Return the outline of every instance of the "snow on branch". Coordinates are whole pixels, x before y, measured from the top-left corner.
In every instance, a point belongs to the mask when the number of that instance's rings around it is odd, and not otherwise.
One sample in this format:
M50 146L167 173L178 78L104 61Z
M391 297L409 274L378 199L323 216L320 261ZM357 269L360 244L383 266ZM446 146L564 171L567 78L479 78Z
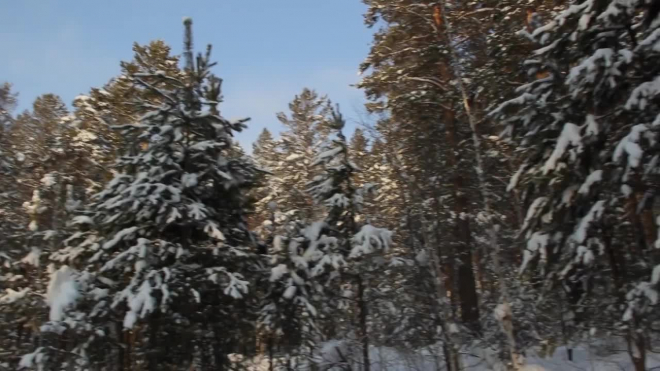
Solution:
M359 232L352 238L353 247L350 253L349 257L353 258L372 253L377 250L388 250L390 245L392 242L392 232L384 228L378 228L368 224L363 226Z

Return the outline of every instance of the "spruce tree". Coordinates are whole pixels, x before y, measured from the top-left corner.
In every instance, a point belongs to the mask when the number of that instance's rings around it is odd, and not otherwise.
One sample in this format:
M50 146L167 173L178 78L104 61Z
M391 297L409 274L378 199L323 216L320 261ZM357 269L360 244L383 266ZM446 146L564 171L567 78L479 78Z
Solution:
M326 303L321 312L331 313L347 304L344 300L352 301L357 305L348 312L354 314L357 327L347 329L355 334L355 339L361 347L360 362L364 370L370 370L369 343L369 272L371 264L378 264L381 259L371 260L376 256L381 254L390 248L392 234L388 229L374 227L362 214L365 201L375 190L375 185L370 183L360 186L356 185L356 173L360 171L351 158L349 146L343 131L345 122L338 109L332 111L332 119L329 126L329 138L313 163L324 170L309 183L309 192L317 203L323 205L327 211L324 219L316 224L306 233L311 245L305 253L311 255L322 251L322 257L314 267L314 272L320 272L336 270L340 273L340 283L349 290L334 291L341 299L335 304ZM333 332L342 331L341 321L334 318L329 322L338 327ZM338 286L329 286L328 291L336 290Z
M306 191L306 184L313 178L315 170L313 164L316 149L328 132L327 123L329 119L330 105L328 98L324 96L320 96L314 91L306 88L289 103L290 117L283 113L278 113L277 118L286 129L281 135L279 142L281 157L277 167L272 170L276 178L281 181L283 187L288 191L280 196L280 202L287 205L291 209L299 210L301 217L312 220L316 212L313 207L313 203Z
M524 190L528 208L522 228L527 244L521 271L542 278L549 293L542 297L560 297L566 304L568 335L573 338L613 328L627 339L628 349L636 370L645 370L648 323L656 317L652 307L657 303L658 277L657 228L653 207L655 195L654 179L657 172L656 119L659 112L658 96L657 39L659 23L650 12L646 21L642 16L643 2L588 1L573 3L543 26L522 33L538 47L525 63L531 80L517 89L518 97L504 103L492 113L505 125L504 134L513 138L524 161L508 186Z
M211 75L210 45L205 54L193 57L191 19L185 19L184 72L180 78L169 77L158 71L132 74L133 83L153 93L140 98L141 115L136 123L118 126L118 130L134 141L115 164L116 175L73 222L81 228L65 240L63 247L51 255L53 265L47 298L50 307L49 322L41 329L49 335L34 352L23 357L20 365L38 367L68 367L84 370L111 363L129 367L138 362L153 370L168 366L179 368L188 367L194 362L206 362L202 367L222 369L228 366L227 356L249 317L245 312L251 293L249 272L255 261L251 237L243 216L245 190L251 185L254 173L253 166L242 159L228 159L232 133L243 130L245 120L229 121L218 115L217 106L220 101L220 80ZM75 344L62 350L54 340L65 331L75 333ZM158 87L149 81L168 80L169 87Z
M255 202L254 204L255 208L253 215L250 219L251 225L261 230L261 238L266 238L266 234L262 227L264 222L269 223L280 196L287 191L283 187L283 182L278 173L280 162L282 157L277 147L278 143L273 137L269 130L264 128L253 145L253 150L252 157L261 171L257 180L258 185L254 190L252 196ZM288 205L281 205L287 208Z

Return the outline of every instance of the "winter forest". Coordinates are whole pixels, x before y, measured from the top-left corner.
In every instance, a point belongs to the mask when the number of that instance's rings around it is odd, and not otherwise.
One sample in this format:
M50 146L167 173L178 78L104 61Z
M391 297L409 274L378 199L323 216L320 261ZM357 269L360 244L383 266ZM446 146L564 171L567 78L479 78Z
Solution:
M79 371L179 370L194 371L265 371L660 370L660 2L656 0L480 0L365 0L364 25L374 31L368 55L364 55L358 87L367 98L364 120L349 131L340 107L322 92L301 86L286 112L274 113L284 131L263 130L249 151L240 146L234 136L250 125L249 119L228 120L223 115L222 71L211 48L193 42L193 19L183 18L181 56L162 41L133 45L133 59L121 63L121 74L67 103L52 92L37 97L30 110L15 113L20 94L6 75L0 83L0 370ZM241 58L226 52L219 58Z

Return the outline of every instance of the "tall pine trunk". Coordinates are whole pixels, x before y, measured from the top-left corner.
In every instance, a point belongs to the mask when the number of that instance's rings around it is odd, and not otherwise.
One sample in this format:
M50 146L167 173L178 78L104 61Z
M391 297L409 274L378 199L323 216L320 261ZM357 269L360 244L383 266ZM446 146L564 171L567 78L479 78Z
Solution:
M458 167L458 159L456 155L459 150L456 128L455 115L451 109L445 109L443 116L448 147L448 161L453 173L453 185L452 192L454 200L455 235L457 248L455 252L459 262L457 273L458 293L460 301L461 317L463 323L476 332L480 332L479 317L479 301L476 287L471 247L472 243L471 236L468 201L465 189L464 179L461 171Z
M358 298L360 335L362 346L362 351L363 371L370 371L369 343L368 332L368 326L367 322L368 316L368 312L367 303L365 299L365 288L361 274L357 274Z
M514 334L511 308L509 303L508 288L504 279L500 263L500 249L498 241L498 231L499 227L496 223L491 208L491 202L484 175L484 168L481 153L481 144L477 129L477 123L471 108L470 101L464 81L459 58L453 44L452 26L446 16L446 9L444 0L440 0L435 7L434 12L436 16L434 25L439 44L445 42L449 50L450 65L454 68L450 73L448 65L440 71L447 75L455 77L462 99L465 112L468 119L477 167L478 184L481 195L488 224L487 231L491 249L491 259L500 285L501 303L498 309L505 309L506 313L501 322L503 331L507 337L512 366L516 370L522 368L524 361L522 357L518 352Z

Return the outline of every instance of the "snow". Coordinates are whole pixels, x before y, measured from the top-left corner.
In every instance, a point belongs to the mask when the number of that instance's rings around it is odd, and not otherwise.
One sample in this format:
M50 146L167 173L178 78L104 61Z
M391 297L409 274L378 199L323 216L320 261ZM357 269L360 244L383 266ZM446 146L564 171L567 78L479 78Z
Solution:
M572 347L573 361L566 360L567 347L559 345L551 355L541 356L532 350L527 351L526 362L518 371L557 371L578 370L601 371L634 371L629 355L624 351L613 351L605 346L596 345L581 345ZM436 371L445 369L443 356L442 343L409 350L399 348L370 345L369 350L372 371ZM318 369L331 371L338 370L360 370L362 357L361 348L354 340L344 339L332 339L319 344L311 360L315 365L310 365L307 358L291 358L292 368L303 371ZM499 360L492 348L483 347L472 347L461 350L461 362L465 371L502 371L510 368ZM246 371L269 371L270 359L262 355L249 359L233 355L229 358L246 368ZM656 355L647 355L647 366L650 370L660 365L660 361ZM279 356L272 362L276 365L285 363L284 356Z
M318 154L313 164L314 165L320 164L321 163L325 161L329 158L333 158L338 154L343 151L343 147L339 146L338 145L337 147L327 150Z
M630 16L632 12L638 5L636 0L614 0L609 3L607 9L602 12L598 17L599 20L612 20L618 18L622 13L626 13ZM605 23L608 27L611 24Z
M559 40L555 40L552 44L546 46L533 51L534 56L535 55L539 55L544 54L556 48L559 43Z
M192 293L195 299L196 303L201 303L201 298L200 293L196 290L195 289L191 289L191 293Z
M580 245L577 250L577 255L576 253L575 261L579 263L583 263L586 266L590 265L594 260L595 258L593 252L588 248L586 246Z
M536 100L536 96L528 93L524 93L517 97L503 103L494 110L488 113L488 116L492 116L491 117L500 115L504 110L510 106L517 106L526 104L528 102ZM504 134L500 134L499 137L505 136Z
M512 176L508 185L507 186L506 191L509 192L514 189L517 185L519 181L520 175L521 177L523 170L524 172L525 166L521 165L514 175Z
M42 250L36 247L31 247L31 250L29 254L24 257L21 261L22 262L26 264L31 265L35 267L39 267L39 260L42 253Z
M290 285L283 294L283 297L290 300L291 299L293 298L295 294L297 289L296 286Z
M630 110L634 108L638 108L641 110L645 109L649 99L654 98L660 91L660 76L654 79L654 80L642 83L633 90L630 96L625 105L625 109Z
M97 301L108 296L109 290L100 288L97 287L97 288L92 289L89 293L94 299L95 300Z
M73 139L75 141L89 142L97 139L96 135L86 130L80 130L77 134Z
M82 215L80 215L72 218L72 222L70 222L74 225L89 224L91 225L94 224L93 220L91 217Z
M585 59L578 65L572 68L566 80L566 85L572 85L578 83L577 79L581 77L584 72L588 75L584 79L591 82L595 77L590 75L599 72L600 68L603 67L609 68L613 64L614 50L607 48L597 49L590 57Z
M155 301L151 294L152 288L148 280L144 280L136 294L132 294L127 298L129 309L125 316L123 324L125 329L132 329L138 317L142 318L155 309ZM128 290L130 290L129 286Z
M44 176L40 181L46 188L52 187L56 182L55 173L49 173L45 175Z
M494 315L497 320L501 322L502 321L507 319L508 317L510 320L511 314L511 309L508 303L499 303L494 310Z
M194 203L187 205L186 205L190 216L194 219L197 220L201 220L205 218L207 214L206 207L204 204L198 202L194 202Z
M574 124L566 122L560 135L557 139L554 150L546 162L543 168L543 175L547 174L556 167L558 161L564 154L568 148L569 145L577 146L581 146L581 141L580 128Z
M655 266L652 272L651 278L651 282L652 284L656 284L660 283L660 265L656 265L658 266Z
M594 135L592 136L598 135L599 131L598 125L593 114L588 114L586 117L585 127L586 125L585 135Z
M591 18L591 14L587 13L585 14L584 14L580 17L578 26L578 30L583 31L587 29L589 25Z
M337 207L342 208L347 207L350 203L350 201L344 194L340 193L336 193L333 195L325 201L326 206L331 207Z
M585 195L589 193L590 188L594 183L602 181L602 177L603 171L601 170L595 170L589 175L585 181L581 186L578 191L579 194L585 194Z
M415 257L415 261L421 266L426 266L429 264L430 258L429 254L426 249L422 249L417 253Z
M529 207L524 221L521 230L526 230L531 220L535 217L542 207L544 207L548 200L548 197L537 197L532 203Z
M191 188L197 186L198 182L198 179L197 174L184 173L182 176L181 183L184 189L185 188Z
M613 154L613 161L618 162L625 151L627 155L628 164L631 168L635 168L639 166L643 152L638 143L643 132L647 131L648 128L643 124L639 124L632 127L630 133L619 142Z
M208 235L213 238L220 241L225 241L225 237L223 233L219 230L218 225L213 222L208 222L204 229L204 230L207 234Z
M520 268L520 273L524 272L524 271L531 260L534 259L539 253L541 256L541 261L544 263L547 257L547 252L546 248L548 244L549 240L549 235L545 233L539 232L534 232L528 240L527 243L527 248L523 252L523 261Z
M18 291L16 291L10 288L7 288L4 295L0 296L0 304L11 304L15 302L24 298L30 292L30 288L24 288Z
M273 250L276 252L282 251L283 247L282 249L283 236L278 235L274 237L273 244Z
M103 245L103 249L108 249L113 247L118 243L128 236L134 233L139 228L135 227L129 227L117 232L111 240L104 243Z
M280 280L288 271L288 267L284 264L280 264L271 269L270 282L274 282Z
M303 157L303 155L295 153L293 153L285 158L285 161L294 161L298 159Z
M51 321L59 321L63 319L65 310L76 302L80 295L75 277L76 271L65 265L51 274L51 278L47 288L46 301L50 307L49 317Z
M601 217L604 210L605 200L599 200L592 206L590 210L580 221L577 227L572 236L573 240L578 243L583 243L585 240L587 235L587 231L592 222L596 221Z
M353 247L349 256L353 258L369 254L377 250L387 250L392 242L392 232L383 228L378 228L368 224L363 226L359 232L352 238Z
M228 274L230 281L228 285L224 291L225 295L231 296L236 299L242 298L244 294L248 292L248 287L249 283L247 281L243 280L241 276L237 274Z
M311 241L315 241L320 237L319 235L322 229L325 225L325 222L321 220L322 221L317 221L306 227L303 232L305 238Z
M621 184L620 190L623 196L628 197L632 194L632 189L629 185L625 184L623 184L622 186Z
M40 364L45 355L42 351L42 347L38 347L33 353L29 353L22 356L17 367L22 368L32 368L36 364ZM41 369L43 368L38 368Z

